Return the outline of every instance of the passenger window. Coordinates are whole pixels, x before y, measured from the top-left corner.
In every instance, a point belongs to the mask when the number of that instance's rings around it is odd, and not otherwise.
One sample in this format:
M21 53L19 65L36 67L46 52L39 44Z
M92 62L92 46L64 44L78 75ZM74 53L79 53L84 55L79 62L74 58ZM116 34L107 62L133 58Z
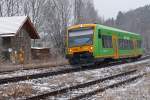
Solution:
M102 44L103 48L112 48L112 36L102 35Z
M141 40L137 40L137 47L140 48L142 47L142 44Z
M119 49L126 50L128 50L133 49L133 41L131 40L119 39Z
M119 39L119 49L122 49L123 47L123 40L121 39Z

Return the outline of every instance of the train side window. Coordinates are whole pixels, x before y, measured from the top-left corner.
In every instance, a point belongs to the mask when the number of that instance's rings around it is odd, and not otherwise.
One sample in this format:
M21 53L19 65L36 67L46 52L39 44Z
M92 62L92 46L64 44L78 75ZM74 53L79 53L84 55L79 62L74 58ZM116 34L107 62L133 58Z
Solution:
M128 43L129 41L129 49L131 49L131 41L129 39Z
M125 40L125 45L124 49L128 50L128 40Z
M110 48L114 47L112 45L112 36L109 36L109 43L108 41L109 45L109 49Z
M119 39L119 49L123 49L122 50L126 48L127 46L127 41L123 39Z
M132 40L131 39L131 44L132 50L134 48L134 44Z
M131 40L119 39L119 48L123 50L126 50L133 49L133 42Z
M101 36L101 30L99 28L98 33L98 37L100 40Z
M121 48L119 49L123 49L124 47L124 41L125 40L121 39Z
M130 49L133 49L133 42L134 41L130 40Z
M129 47L129 40L127 40L127 49L131 49Z
M137 47L140 48L142 47L142 44L141 40L137 40Z
M125 40L125 49L129 48L128 47L127 40Z
M119 49L122 49L123 45L122 39L119 39Z
M142 48L142 41L140 39L140 42L139 47Z
M112 48L112 36L102 35L102 44L103 48Z

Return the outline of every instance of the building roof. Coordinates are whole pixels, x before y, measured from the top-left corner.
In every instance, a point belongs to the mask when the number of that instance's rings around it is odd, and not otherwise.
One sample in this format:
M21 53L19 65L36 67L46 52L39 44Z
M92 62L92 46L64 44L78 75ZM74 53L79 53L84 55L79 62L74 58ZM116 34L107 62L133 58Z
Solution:
M39 34L37 32L30 19L28 16L15 16L13 17L0 17L0 37L7 37L16 36L16 33L17 35L24 26L32 39L37 39L39 38Z

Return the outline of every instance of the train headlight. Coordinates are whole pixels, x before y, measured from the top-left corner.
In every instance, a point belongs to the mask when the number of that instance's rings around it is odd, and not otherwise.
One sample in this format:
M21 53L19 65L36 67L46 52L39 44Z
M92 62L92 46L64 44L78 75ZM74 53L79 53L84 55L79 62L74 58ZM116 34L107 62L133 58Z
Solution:
M69 52L72 53L72 49L69 49Z
M93 51L93 47L90 47L91 51Z

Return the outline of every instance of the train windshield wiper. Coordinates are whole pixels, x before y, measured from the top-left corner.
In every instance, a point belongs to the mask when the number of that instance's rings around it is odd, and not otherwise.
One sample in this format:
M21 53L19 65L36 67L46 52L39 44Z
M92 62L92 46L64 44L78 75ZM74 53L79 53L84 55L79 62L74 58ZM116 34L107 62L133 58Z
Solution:
M89 40L84 43L86 44L90 43L92 39L90 37Z

